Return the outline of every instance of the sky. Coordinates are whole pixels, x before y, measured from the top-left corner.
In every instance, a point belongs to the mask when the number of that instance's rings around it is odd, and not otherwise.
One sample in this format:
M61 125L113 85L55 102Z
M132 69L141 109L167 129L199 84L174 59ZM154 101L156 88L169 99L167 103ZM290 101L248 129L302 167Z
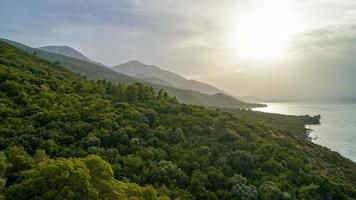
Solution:
M50 45L66 45L75 48L93 60L112 66L136 59L148 64L152 64L177 73L189 78L196 79L212 84L235 95L253 95L261 98L274 100L278 99L309 100L319 99L330 100L356 97L356 0L350 0L180 0L55 0L2 0L0 10L0 37L17 41L35 47Z

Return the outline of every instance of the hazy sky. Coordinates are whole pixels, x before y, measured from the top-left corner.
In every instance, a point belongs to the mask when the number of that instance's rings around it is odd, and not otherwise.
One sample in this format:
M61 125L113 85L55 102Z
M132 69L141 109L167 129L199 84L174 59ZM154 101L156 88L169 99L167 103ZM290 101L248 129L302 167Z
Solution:
M356 96L356 0L350 0L212 0L51 0L2 0L0 10L0 37L11 39L36 47L46 45L66 45L74 47L92 59L111 66L133 59L138 59L148 64L153 64L186 76L208 82L237 95L254 95L266 98L286 98L290 99L309 98L339 98Z

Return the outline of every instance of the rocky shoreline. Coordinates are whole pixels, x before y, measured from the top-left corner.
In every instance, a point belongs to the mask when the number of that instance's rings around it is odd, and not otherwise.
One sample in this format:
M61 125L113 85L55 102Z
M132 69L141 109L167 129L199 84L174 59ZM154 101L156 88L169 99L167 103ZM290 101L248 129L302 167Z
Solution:
M312 116L307 115L306 116L302 116L303 118L304 123L305 123L305 139L307 139L311 141L317 139L317 137L315 138L313 138L310 136L311 134L314 130L310 128L307 128L306 126L315 125L319 125L320 123L321 115L317 115L310 117Z

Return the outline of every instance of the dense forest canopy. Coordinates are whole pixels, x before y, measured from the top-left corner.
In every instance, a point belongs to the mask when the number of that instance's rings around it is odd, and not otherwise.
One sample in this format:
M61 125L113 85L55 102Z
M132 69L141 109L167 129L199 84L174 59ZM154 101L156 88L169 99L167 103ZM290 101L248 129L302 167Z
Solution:
M320 120L321 116L319 115L312 116L306 115L301 116L287 115L271 113L257 112L258 111L247 110L235 109L221 108L221 110L232 113L236 118L248 120L261 124L267 128L273 129L277 131L283 132L284 134L288 133L302 139L305 139L309 137L308 134L309 130L304 125L315 125L320 124Z
M241 110L232 112L225 112L220 110L182 104L162 90L156 92L151 88L138 83L126 85L112 83L104 80L90 81L68 71L57 63L42 60L35 55L31 55L0 41L0 168L1 196L10 199L198 199L220 200L237 199L354 199L356 195L356 164L325 148L321 147L299 137L304 131L304 123L300 123L300 119L288 118L290 125L277 122L279 117Z

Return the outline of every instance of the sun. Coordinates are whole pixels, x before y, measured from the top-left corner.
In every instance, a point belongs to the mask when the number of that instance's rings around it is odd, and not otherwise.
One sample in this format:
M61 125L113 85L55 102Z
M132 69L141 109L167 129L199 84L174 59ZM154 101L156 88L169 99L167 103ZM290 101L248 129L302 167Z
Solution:
M290 11L285 7L277 6L265 6L249 12L235 20L235 25L232 32L233 36L233 42L235 50L242 57L254 59L275 59L282 58L286 55L288 44L292 38L298 31L299 27L299 23L297 14Z

